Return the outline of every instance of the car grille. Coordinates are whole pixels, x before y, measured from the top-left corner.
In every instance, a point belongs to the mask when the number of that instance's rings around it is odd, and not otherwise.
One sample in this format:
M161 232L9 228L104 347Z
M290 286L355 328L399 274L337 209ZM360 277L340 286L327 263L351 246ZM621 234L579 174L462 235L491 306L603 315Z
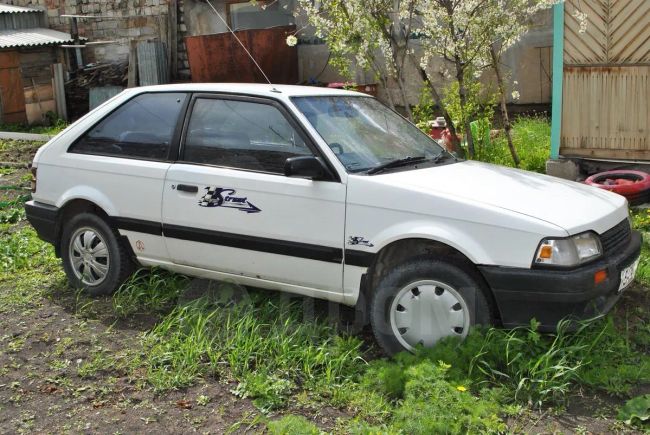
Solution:
M619 252L631 241L631 227L628 219L623 220L623 221L604 233L600 236L604 254L607 255Z

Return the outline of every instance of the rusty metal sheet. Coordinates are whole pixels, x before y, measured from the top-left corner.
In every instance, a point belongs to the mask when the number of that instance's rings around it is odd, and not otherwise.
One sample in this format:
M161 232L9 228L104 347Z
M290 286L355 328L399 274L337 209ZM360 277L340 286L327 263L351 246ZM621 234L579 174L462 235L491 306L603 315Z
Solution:
M192 36L185 39L192 78L193 82L227 82L250 83L265 83L264 78L231 33L222 33L212 35ZM297 47L291 47L286 44L286 36L295 33L295 26L284 26L268 29L243 30L235 32L238 37L247 48L272 82L278 84L296 84L298 80L298 60Z

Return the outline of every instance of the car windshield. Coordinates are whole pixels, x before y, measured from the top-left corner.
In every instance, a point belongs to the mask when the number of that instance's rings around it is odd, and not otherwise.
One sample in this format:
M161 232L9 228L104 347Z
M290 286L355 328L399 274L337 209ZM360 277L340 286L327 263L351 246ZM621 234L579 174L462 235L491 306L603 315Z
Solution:
M312 96L310 97L295 97L291 100L305 116L336 155L349 172L373 171L383 166L399 166L402 161L405 165L437 158L444 153L443 148L408 121L373 98L360 96Z

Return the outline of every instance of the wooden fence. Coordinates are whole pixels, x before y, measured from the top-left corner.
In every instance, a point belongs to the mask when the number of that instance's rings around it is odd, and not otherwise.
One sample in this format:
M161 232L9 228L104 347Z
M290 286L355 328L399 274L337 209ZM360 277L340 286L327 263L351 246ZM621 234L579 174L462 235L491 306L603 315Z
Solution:
M650 0L567 0L565 6L564 55L564 79L560 155L611 159L650 159ZM587 14L588 19L587 26L584 32L580 33L580 23L575 14L576 9Z

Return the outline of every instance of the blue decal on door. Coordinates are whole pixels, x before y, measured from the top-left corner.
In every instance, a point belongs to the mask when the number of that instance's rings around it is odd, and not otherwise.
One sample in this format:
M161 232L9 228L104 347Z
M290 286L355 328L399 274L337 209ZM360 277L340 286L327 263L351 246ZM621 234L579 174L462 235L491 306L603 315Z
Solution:
M231 188L224 188L207 186L205 189L207 193L199 200L198 205L202 207L216 207L231 208L246 212L247 213L256 213L261 212L261 209L252 204L247 197L241 197L235 196L236 190Z

